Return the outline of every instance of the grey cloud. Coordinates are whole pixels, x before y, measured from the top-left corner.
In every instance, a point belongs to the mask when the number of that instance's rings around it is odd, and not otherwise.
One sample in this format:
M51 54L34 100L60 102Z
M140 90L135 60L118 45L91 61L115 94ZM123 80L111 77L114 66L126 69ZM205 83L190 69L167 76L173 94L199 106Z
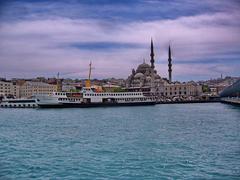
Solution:
M95 77L107 77L105 76L125 77L129 74L131 68L142 62L143 58L149 59L149 45L150 37L153 36L155 45L156 57L162 63L166 63L167 57L167 47L171 41L173 51L174 61L181 59L200 62L198 65L175 65L175 75L182 74L194 75L207 74L210 76L215 75L209 67L215 65L208 65L201 63L201 59L210 58L216 56L216 54L222 54L227 60L229 52L238 52L240 47L239 26L236 22L239 18L239 12L226 13L222 13L209 14L187 17L169 20L139 21L120 24L109 28L112 24L103 20L83 19L55 18L35 20L28 20L5 22L1 22L0 33L0 76L11 71L13 76L20 72L24 71L30 74L54 72L71 72L80 71L79 77L84 75L88 63L91 59L96 67L95 72ZM89 50L73 47L64 46L76 43L85 43L83 42L99 43L103 42L118 43L131 43L143 45L146 49L133 48L115 51L113 50L104 52L96 50ZM225 68L220 68L220 70L226 73L231 71L236 72L235 65ZM157 67L162 75L166 75L166 67L157 63ZM221 22L228 21L227 25ZM223 63L220 67L224 67Z

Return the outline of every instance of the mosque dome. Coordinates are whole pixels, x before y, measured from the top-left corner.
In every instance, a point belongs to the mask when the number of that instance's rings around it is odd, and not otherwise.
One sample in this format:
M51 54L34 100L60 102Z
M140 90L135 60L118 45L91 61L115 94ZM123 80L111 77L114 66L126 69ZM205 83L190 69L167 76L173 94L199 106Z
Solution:
M134 78L140 78L144 77L143 73L137 72L139 73L135 74Z
M136 71L137 73L141 73L145 74L148 69L150 70L151 68L149 64L148 66L148 64L144 62L145 63L140 64L137 69Z
M157 74L155 74L155 79L161 79L161 77Z

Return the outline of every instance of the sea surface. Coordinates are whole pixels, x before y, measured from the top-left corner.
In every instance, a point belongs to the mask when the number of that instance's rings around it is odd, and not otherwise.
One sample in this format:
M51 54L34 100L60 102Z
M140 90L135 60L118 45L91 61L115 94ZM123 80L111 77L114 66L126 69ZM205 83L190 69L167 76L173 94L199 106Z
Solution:
M176 104L134 107L110 107L104 108L70 109L0 109L0 179L5 180L18 179L16 180L40 179L145 179L240 179L240 107L217 103L208 104Z

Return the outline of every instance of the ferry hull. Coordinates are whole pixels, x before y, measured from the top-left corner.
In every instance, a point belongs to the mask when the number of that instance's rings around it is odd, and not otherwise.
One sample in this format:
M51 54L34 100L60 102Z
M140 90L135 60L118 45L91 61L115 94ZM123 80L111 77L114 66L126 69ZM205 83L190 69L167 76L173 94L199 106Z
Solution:
M154 105L157 103L155 102L133 102L129 103L70 103L54 104L39 104L37 105L41 108L82 108L99 107L110 107L115 106L113 107L120 106L139 106Z

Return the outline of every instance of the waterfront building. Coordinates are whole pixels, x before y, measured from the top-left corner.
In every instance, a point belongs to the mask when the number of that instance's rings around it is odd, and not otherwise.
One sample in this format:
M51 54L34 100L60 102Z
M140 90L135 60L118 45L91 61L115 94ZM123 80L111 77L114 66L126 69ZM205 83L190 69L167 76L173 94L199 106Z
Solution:
M62 90L63 92L67 92L76 91L76 86L73 84L62 84ZM60 92L59 90L58 92ZM58 89L59 89L59 88L58 87Z
M0 96L13 96L17 98L19 98L19 92L20 86L13 82L5 80L6 79L1 79L0 84Z
M184 83L174 82L176 83L168 83L164 85L164 96L169 97L177 97L181 96L183 97L196 96L200 96L202 93L202 86L194 82L190 82Z
M106 92L112 92L121 91L121 89L122 91L121 86L110 84L104 84L103 86L102 84L102 89Z
M36 94L49 94L49 95L58 90L58 86L56 85L46 83L42 82L37 82L27 81L22 85L20 87L20 97L30 97Z
M16 82L12 82L11 86L10 87L11 93L15 98L19 98L20 96L20 87Z
M10 88L11 84L12 83L4 80L1 80L0 83L0 95L10 95L11 91Z

